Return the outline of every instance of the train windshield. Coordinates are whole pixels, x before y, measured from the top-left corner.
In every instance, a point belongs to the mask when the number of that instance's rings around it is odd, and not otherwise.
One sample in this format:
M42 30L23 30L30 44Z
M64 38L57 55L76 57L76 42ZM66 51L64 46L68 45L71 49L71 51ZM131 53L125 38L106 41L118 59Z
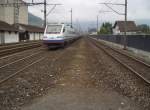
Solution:
M49 34L59 34L61 32L62 26L63 25L48 25L47 28L46 33Z

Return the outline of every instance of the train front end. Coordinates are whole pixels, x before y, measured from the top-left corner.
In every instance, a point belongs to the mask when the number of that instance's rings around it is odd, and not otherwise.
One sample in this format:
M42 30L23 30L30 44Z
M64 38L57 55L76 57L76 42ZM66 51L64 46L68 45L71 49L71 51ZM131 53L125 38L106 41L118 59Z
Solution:
M43 42L48 48L53 48L57 47L64 46L65 41L64 40L63 31L64 25L62 24L58 25L54 24L55 25L50 24L52 25L47 25L44 33Z

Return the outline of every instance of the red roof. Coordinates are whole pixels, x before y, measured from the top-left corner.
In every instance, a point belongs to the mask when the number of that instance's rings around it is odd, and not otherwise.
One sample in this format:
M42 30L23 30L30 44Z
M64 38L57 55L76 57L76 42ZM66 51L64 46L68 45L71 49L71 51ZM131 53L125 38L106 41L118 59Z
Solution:
M134 21L127 21L127 25L126 23L127 27L127 32L136 32L141 30L136 26L136 25ZM125 31L125 21L116 21L114 25L114 29L117 25L118 26L120 31L123 32Z

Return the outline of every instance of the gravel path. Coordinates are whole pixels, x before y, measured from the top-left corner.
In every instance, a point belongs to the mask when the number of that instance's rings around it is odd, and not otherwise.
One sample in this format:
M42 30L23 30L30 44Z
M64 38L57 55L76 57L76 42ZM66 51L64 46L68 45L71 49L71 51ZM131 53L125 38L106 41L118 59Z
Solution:
M147 98L141 105L140 102L142 101L136 100L142 97L137 95L137 94L142 95L143 94L149 96L148 90L143 84L138 84L141 82L138 80L136 80L135 76L131 75L130 77L130 73L121 67L115 62L107 56L101 51L91 45L86 39L81 39L75 45L70 47L66 49L67 53L52 65L47 65L48 68L54 67L50 72L53 73L54 77L55 86L53 88L49 89L47 95L38 98L33 100L31 104L24 105L20 110L149 110L147 102L146 104ZM133 90L139 88L140 92ZM137 92L136 96L134 92ZM133 97L129 97L130 94Z

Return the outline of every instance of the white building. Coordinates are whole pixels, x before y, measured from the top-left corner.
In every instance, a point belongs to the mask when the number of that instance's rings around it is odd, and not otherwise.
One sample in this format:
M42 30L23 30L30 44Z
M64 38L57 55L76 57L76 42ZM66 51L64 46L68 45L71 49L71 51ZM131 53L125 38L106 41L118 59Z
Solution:
M8 7L4 6L0 6L0 21L3 21L8 23L9 24L13 24L17 23L28 24L28 6L20 5L19 7L11 5L6 6ZM0 4L6 4L17 3L17 1L20 3L24 3L24 1L20 0L0 0Z
M39 27L35 26L22 24L18 24L20 33L19 37L21 37L18 39L23 39L21 38L28 40L32 40L30 41L35 40L42 40L42 39L44 32L44 28Z
M13 26L7 23L0 21L0 45L6 43L14 43L19 42L19 37L18 30Z
M44 29L39 27L28 25L28 6L23 5L19 4L18 7L14 6L12 3L20 3L24 4L25 2L21 0L0 0L0 4L2 5L3 4L4 6L0 6L0 44L8 43L12 43L21 41L32 40L41 40L44 32ZM7 6L5 6L6 5L7 3ZM17 27L19 28L16 28Z
M125 21L116 21L113 27L113 34L116 35L124 35L125 31ZM127 21L126 26L127 35L136 35L134 34L140 33L140 31L136 25L134 21Z

